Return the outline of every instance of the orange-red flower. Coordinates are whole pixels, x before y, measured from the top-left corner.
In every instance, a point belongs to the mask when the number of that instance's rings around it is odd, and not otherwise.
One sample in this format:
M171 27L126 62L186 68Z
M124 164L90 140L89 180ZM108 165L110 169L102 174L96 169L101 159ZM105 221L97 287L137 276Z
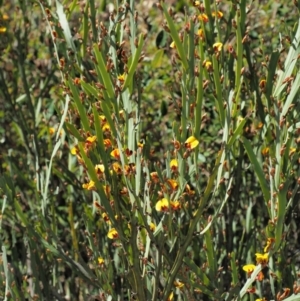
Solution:
M176 180L172 179L168 179L167 182L169 186L170 186L173 191L177 190L179 185L178 184Z
M107 149L111 147L112 145L111 141L109 140L111 139L104 139L104 143L105 149Z
M210 20L209 19L207 15L203 13L204 14L200 14L198 17L198 20L200 21L204 21L202 22L206 23Z
M120 152L118 148L117 149L113 149L110 154L112 154L110 155L116 159L120 159Z
M156 172L151 172L150 175L151 179L154 183L158 183L159 181L158 173Z
M172 209L172 210L176 211L180 209L181 207L181 203L178 201L170 201L170 205Z
M260 81L259 86L262 90L263 89L266 87L266 80L264 79Z

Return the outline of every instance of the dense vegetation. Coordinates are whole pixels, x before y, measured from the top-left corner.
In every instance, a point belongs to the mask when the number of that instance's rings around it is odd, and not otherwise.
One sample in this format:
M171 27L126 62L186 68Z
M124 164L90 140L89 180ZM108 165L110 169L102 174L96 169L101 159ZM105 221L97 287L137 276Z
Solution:
M0 300L7 300L241 300L300 300L300 256L299 150L300 138L299 68L300 46L299 2L234 0L230 1L102 1L0 0L0 140L1 146L0 163L0 243Z

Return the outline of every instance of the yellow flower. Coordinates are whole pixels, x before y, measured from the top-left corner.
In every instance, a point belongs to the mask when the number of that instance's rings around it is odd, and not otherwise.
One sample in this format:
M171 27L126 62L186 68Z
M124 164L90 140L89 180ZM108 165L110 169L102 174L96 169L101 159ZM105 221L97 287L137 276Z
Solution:
M201 29L198 29L197 34L200 38L202 41L204 38L204 33L203 29L199 28Z
M89 183L86 183L82 185L83 188L89 190L94 190L95 188L95 182L91 180Z
M207 15L203 13L204 14L200 14L198 17L198 20L200 21L204 21L202 22L207 23L209 19Z
M0 27L0 33L4 33L8 30L7 29L6 27Z
M203 65L208 71L212 71L212 65L211 61L207 60L206 59L203 63Z
M168 301L172 301L174 298L174 294L175 293L171 292L167 300Z
M214 12L216 11L212 12L212 16L214 17L218 17L216 18L221 19L223 17L223 13L220 11Z
M72 147L71 151L70 151L72 155L77 155L78 151L79 152L76 146L75 146L73 147Z
M273 238L267 238L267 242L265 248L264 249L264 253L267 253L270 249L272 245L275 241L275 239Z
M185 193L186 191L187 195L191 196L195 194L195 191L191 189L190 185L188 183L185 188Z
M101 120L101 123L105 123L106 121L106 117L103 115L99 115L99 119Z
M176 191L174 190L177 190L179 185L178 185L177 181L176 181L172 179L168 179L167 182L172 189L172 190Z
M175 280L174 282L174 286L178 288L180 288L184 287L184 283L178 280Z
M172 172L176 172L178 169L178 163L177 159L172 159L170 162L170 167L172 171Z
M170 45L170 48L175 49L176 47L174 40Z
M296 153L296 148L290 148L289 155L290 156L294 155L295 151Z
M152 221L149 226L150 229L153 233L155 231L156 227L156 226Z
M91 144L92 144L96 141L97 137L95 136L91 136L86 138L86 143Z
M144 141L143 140L139 140L141 141L137 143L137 146L142 149L144 145Z
M107 235L108 238L111 239L117 239L118 237L118 233L115 228L111 228L113 229L110 229Z
M264 124L261 122L259 122L256 127L258 129L262 129Z
M122 83L125 81L126 75L124 72L122 75L118 75L118 80Z
M4 13L2 16L2 20L6 21L9 20L9 16L8 15Z
M259 298L254 301L266 301L266 298Z
M193 149L197 147L199 143L199 142L194 136L190 136L185 142L185 147L189 149Z
M95 166L95 170L98 175L100 175L104 173L105 169L104 165L102 164L98 164Z
M248 277L250 276L256 267L254 264L246 264L248 265L244 265L243 268L244 271L247 272ZM264 277L262 272L259 272L257 276L256 275L256 280L261 281L262 281Z
M162 211L164 212L168 211L169 206L169 202L168 199L164 198L160 200L156 203L155 209L158 211Z
M170 204L171 208L175 211L180 209L181 207L181 203L178 201L170 201Z
M213 48L215 52L220 52L222 50L223 44L220 42L215 43L213 44Z
M269 153L269 147L264 147L266 148L263 148L261 152L263 156L267 156Z
M54 127L50 127L49 130L48 130L50 135L52 136L55 132L56 131Z
M104 123L102 126L102 131L105 132L110 132L110 127L108 123Z
M103 214L102 212L102 217L103 219L106 223L111 224L109 217L105 211Z
M118 162L114 162L112 165L112 167L116 174L121 174L122 173L122 169L120 164Z
M116 159L120 159L120 154L119 149L115 149L111 151L110 155Z
M98 257L98 259L97 260L99 265L104 265L104 263L105 263L103 258L102 257Z
M110 193L111 190L109 185L103 185L103 189L107 197L108 195L109 197Z
M259 263L263 265L264 265L268 263L268 253L260 254L262 253L256 253L255 256L256 256L256 260L259 265Z
M248 275L252 273L256 267L254 264L246 264L248 265L244 265L243 268L243 269Z

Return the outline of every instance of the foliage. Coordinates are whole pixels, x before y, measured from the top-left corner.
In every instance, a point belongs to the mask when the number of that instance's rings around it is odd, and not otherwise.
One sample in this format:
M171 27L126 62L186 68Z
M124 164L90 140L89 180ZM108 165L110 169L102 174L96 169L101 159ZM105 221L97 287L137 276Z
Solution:
M298 22L298 1L290 4L271 2L230 1L158 2L117 2L75 1L62 3L48 0L1 3L0 28L2 57L0 62L1 166L0 185L2 214L0 222L2 250L0 265L0 297L4 300L252 300L299 300L299 242L298 229L299 149L300 137L298 92L299 82L300 26Z

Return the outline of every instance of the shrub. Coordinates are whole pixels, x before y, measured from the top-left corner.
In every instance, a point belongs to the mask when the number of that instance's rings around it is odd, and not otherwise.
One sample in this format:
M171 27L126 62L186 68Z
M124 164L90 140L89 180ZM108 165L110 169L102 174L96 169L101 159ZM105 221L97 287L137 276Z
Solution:
M273 17L274 31L264 32L272 9L271 3L248 5L245 0L225 3L205 1L179 2L175 8L162 1L145 8L146 3L118 2L98 5L94 0L66 5L41 2L2 6L0 34L4 38L0 77L3 124L3 159L0 183L2 197L1 234L2 247L1 282L4 300L251 300L299 300L297 249L299 245L297 227L299 172L299 117L298 90L300 79L298 71L300 28L295 22L295 13L283 25ZM278 9L278 14L286 14L284 6ZM258 19L264 11L266 17Z

